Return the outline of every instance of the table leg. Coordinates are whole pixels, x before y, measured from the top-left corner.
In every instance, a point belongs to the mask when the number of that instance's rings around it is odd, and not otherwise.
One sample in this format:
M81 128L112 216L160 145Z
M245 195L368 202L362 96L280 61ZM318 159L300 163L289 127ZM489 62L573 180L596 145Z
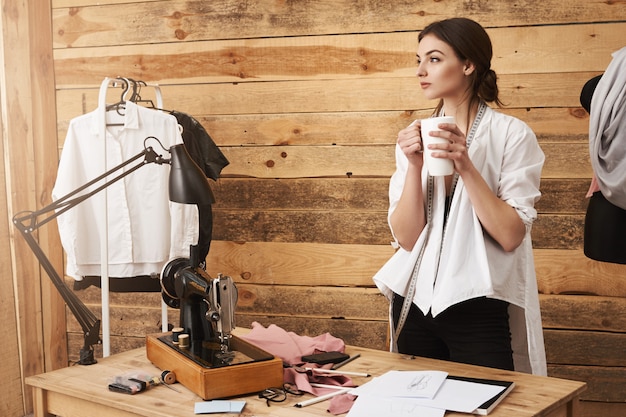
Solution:
M567 412L567 416L570 417L578 417L580 414L580 401L579 397L575 397L568 403Z
M33 406L34 408L33 413L33 417L55 417L51 414L47 412L47 391L41 388L36 387L32 387L33 393Z

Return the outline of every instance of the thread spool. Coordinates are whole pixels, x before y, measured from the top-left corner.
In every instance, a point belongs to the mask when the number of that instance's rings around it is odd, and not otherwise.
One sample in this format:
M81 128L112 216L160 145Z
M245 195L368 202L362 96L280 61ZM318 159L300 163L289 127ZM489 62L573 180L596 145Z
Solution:
M188 348L190 343L189 340L189 335L183 333L178 336L179 346L181 348Z
M172 342L175 344L179 344L179 337L184 331L185 330L181 327L177 327L172 329Z
M176 381L176 376L174 372L172 371L167 370L162 372L161 376L161 380L166 384L171 385L169 384L174 384Z

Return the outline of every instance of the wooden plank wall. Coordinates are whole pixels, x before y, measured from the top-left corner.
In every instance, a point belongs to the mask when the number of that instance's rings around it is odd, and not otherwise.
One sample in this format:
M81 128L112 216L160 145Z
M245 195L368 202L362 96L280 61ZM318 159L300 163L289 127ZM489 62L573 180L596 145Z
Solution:
M25 410L23 405L24 395L21 384L16 384L15 381L21 381L21 362L19 346L16 342L18 338L17 307L14 302L1 302L0 307L0 316L5 324L3 328L5 336L0 342L0 348L5 354L5 363L2 368L1 374L0 387L5 396L14 399L11 401L3 402L0 406L0 414L10 417L23 415ZM4 160L5 149L3 145L0 149L0 207L8 207L6 188L5 159ZM0 264L7 273L7 278L11 276L13 271L10 247L4 244L0 254ZM1 279L0 284L0 293L5 294L13 294L15 290L15 282L11 279ZM0 235L3 242L10 242L10 225L8 221L2 221L0 225ZM4 108L4 99L0 109ZM4 129L1 137L4 138Z
M52 56L51 21L51 3L47 0L28 2L17 0L3 0L0 21L0 104L1 123L0 208L2 244L0 251L0 264L2 268L0 313L3 335L0 349L3 353L3 361L0 370L0 390L2 397L0 404L0 415L8 417L20 417L32 410L32 394L24 385L23 377L67 366L67 353L65 305L26 244L12 224L13 214L25 210L35 210L49 203L50 190L56 173L58 144L55 135L57 120L55 109L55 91ZM63 254L55 228L43 228L36 235L41 247L55 265L63 267Z
M587 260L582 253L585 195L591 175L587 144L588 117L578 103L583 83L606 68L613 52L623 46L626 33L626 3L582 0L470 1L303 0L296 2L269 1L135 1L53 0L54 69L56 74L59 152L70 119L97 107L97 88L104 77L124 76L162 85L165 108L188 112L202 122L231 162L213 187L216 195L214 239L208 261L209 274L225 273L236 279L239 290L238 321L244 327L255 321L267 325L273 323L298 333L313 335L329 331L350 343L383 349L387 346L387 303L372 285L371 277L392 253L386 220L388 180L394 168L393 149L397 131L416 118L427 116L435 104L423 99L414 73L417 32L433 20L456 16L472 17L486 27L494 43L494 64L507 113L525 120L534 130L546 155L538 220L533 233L550 375L589 381L583 409L584 416L626 414L626 317L626 268ZM142 335L159 330L159 294L112 294L112 352L143 345ZM75 321L68 321L70 356L77 353L82 337ZM97 312L99 308L100 290L90 289L78 293Z

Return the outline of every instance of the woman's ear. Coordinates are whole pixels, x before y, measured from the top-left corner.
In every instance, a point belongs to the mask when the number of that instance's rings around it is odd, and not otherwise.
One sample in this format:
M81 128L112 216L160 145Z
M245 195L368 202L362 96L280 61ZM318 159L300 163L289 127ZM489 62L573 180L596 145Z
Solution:
M475 70L475 66L470 60L466 61L464 68L464 74L467 76L471 75Z

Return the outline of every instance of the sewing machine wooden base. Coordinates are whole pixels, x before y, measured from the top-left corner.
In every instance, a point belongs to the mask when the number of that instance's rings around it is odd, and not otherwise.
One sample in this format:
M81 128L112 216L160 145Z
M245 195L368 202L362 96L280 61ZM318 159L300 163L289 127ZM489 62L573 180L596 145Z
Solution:
M146 339L146 350L147 358L156 366L162 370L172 371L176 376L177 381L205 400L238 396L255 392L259 392L268 387L280 387L283 383L283 367L282 360L245 341L233 335L231 340L230 347L237 356L233 362L229 364L215 366L209 353L210 349L203 349L204 353L199 352L193 348L180 348L172 343L171 333L165 333L154 335L148 335Z

